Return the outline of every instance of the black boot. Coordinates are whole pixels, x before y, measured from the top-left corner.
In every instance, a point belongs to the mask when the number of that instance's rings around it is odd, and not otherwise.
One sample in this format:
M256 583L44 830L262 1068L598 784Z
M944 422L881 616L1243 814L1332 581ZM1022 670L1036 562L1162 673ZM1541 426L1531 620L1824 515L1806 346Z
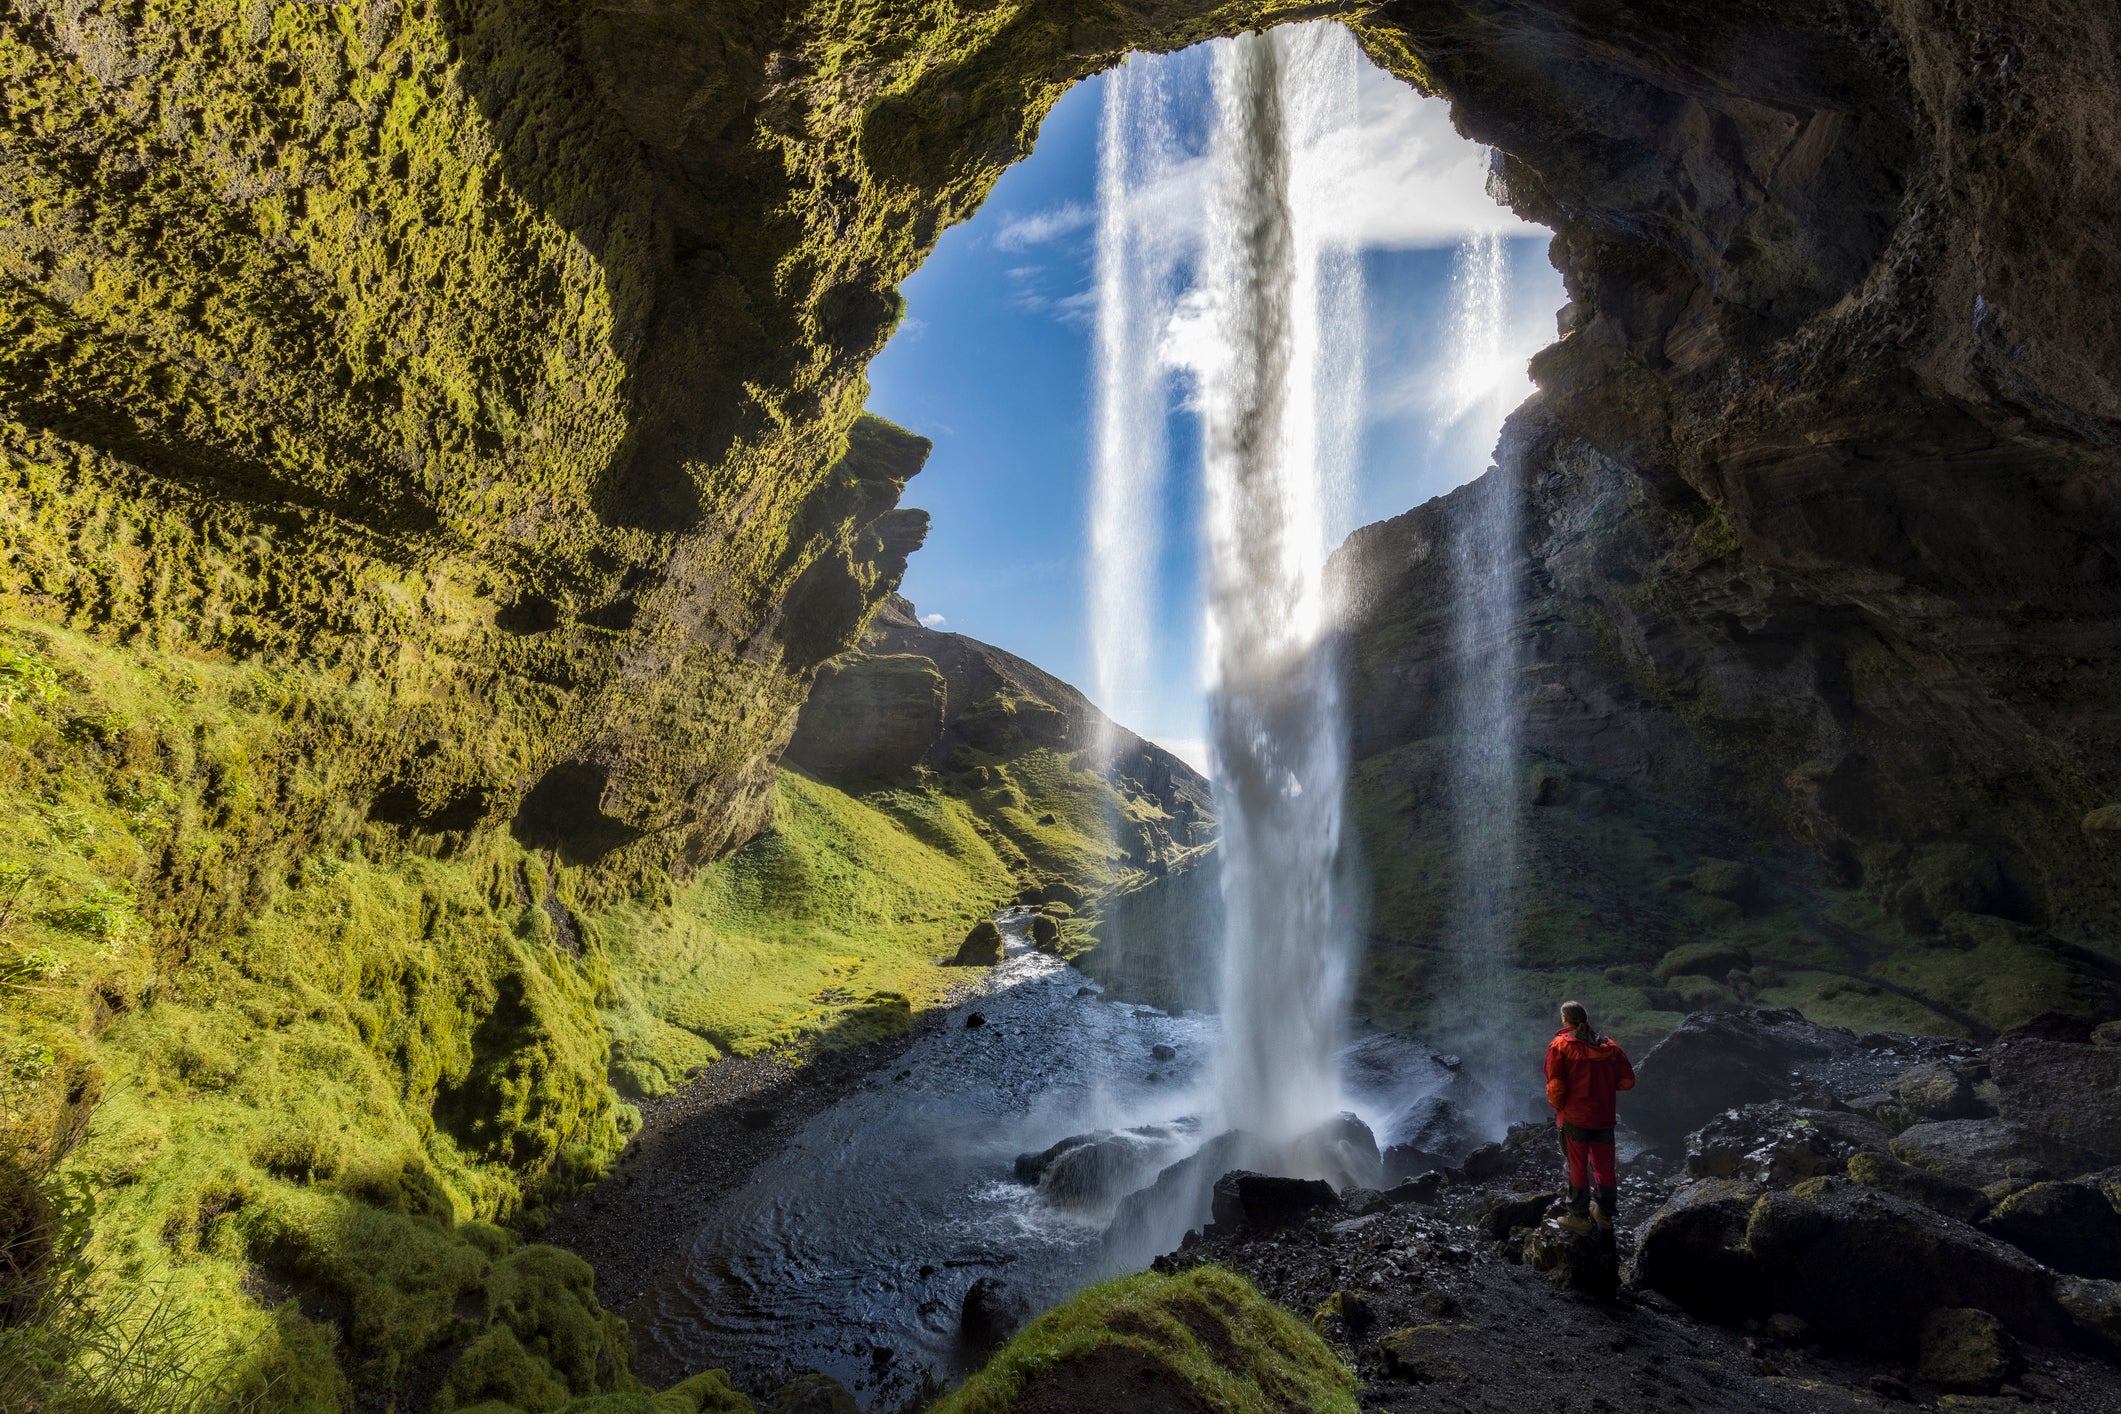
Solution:
M1602 1240L1610 1244L1615 1242L1615 1230L1614 1226L1617 1210L1617 1187L1600 1185L1596 1191L1596 1202L1592 1211Z

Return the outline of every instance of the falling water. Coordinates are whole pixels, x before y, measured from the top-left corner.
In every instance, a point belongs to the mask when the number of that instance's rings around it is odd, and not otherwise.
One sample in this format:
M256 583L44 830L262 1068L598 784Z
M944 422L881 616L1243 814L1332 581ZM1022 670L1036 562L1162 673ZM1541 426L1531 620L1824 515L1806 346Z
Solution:
M1199 291L1214 336L1197 374L1209 544L1207 654L1227 921L1221 972L1222 1086L1226 1121L1272 1141L1293 1139L1337 1109L1336 1049L1350 984L1352 937L1337 886L1346 760L1345 722L1324 579L1329 485L1353 438L1345 423L1355 400L1321 373L1346 375L1356 362L1341 351L1361 330L1348 327L1353 260L1328 260L1314 210L1301 203L1305 141L1321 126L1344 120L1353 102L1354 44L1339 26L1319 25L1226 41L1213 56L1216 117Z
M1514 1091L1516 1005L1510 987L1520 816L1518 716L1513 694L1522 663L1515 627L1521 592L1517 567L1521 512L1518 482L1506 468L1494 468L1461 493L1469 502L1454 523L1450 552L1454 587L1453 657L1458 665L1453 687L1451 779L1457 853L1453 904L1455 1045L1464 1053L1475 1089L1474 1119L1493 1132L1514 1117L1508 1098ZM1481 411L1473 425L1492 428L1501 418L1495 371L1502 358L1508 271L1501 237L1484 235L1468 242L1460 254L1448 377L1453 423Z
M1143 606L1152 599L1155 557L1160 538L1160 504L1168 451L1165 424L1166 381L1157 352L1172 310L1174 270L1179 256L1151 202L1179 161L1171 133L1167 61L1137 54L1108 78L1099 138L1099 204L1096 257L1096 438L1091 510L1092 571L1089 582L1089 613L1097 699L1113 717L1130 716L1147 684L1152 642L1142 630ZM1111 741L1099 745L1109 758Z

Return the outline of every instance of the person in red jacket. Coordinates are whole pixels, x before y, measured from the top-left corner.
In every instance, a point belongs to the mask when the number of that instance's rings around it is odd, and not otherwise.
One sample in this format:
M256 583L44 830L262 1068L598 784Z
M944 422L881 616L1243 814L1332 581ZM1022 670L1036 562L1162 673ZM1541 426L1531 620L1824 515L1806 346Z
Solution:
M1618 1196L1614 1139L1617 1092L1633 1089L1635 1079L1631 1064L1619 1044L1592 1031L1586 1007L1572 999L1560 1007L1563 1024L1547 1048L1545 1062L1547 1100L1556 1112L1569 1169L1569 1216L1579 1231L1589 1233L1590 1225L1584 1221L1588 1209L1603 1237L1611 1239ZM1592 1185L1596 1188L1596 1207L1591 1206Z

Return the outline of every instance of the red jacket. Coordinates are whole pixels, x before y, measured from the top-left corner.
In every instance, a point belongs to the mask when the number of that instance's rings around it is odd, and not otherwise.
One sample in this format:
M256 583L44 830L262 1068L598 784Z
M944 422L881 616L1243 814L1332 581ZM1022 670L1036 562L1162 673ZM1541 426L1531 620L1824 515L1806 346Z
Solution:
M1616 1042L1602 1037L1590 1042L1581 1041L1572 1030L1563 1027L1550 1042L1545 1059L1548 1103L1557 1111L1557 1124L1571 1124L1583 1130L1611 1129L1616 1121L1615 1094L1634 1088L1635 1078L1630 1062Z

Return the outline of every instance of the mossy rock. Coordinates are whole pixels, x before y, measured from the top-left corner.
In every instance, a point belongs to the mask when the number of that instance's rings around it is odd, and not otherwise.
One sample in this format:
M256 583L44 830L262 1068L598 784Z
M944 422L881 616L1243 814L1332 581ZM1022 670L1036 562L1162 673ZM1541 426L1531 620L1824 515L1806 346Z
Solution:
M1742 946L1709 942L1685 944L1668 952L1656 965L1655 977L1658 982L1671 984L1683 974L1712 979L1722 978L1735 969L1750 969L1753 964L1750 952Z
M1712 858L1704 858L1690 876L1690 883L1696 891L1711 898L1726 900L1743 906L1755 900L1761 891L1761 881L1758 873L1752 866L1741 861Z
M1992 1393L2018 1372L2019 1360L2011 1339L1995 1316L1975 1308L1949 1308L1929 1312L1920 1331L1918 1375L1924 1380L1951 1390Z
M1738 1004L1739 999L1727 985L1707 976L1691 975L1678 975L1671 978L1668 990L1678 997L1681 1005L1678 1009L1688 1012L1709 1012L1730 1010Z
M1056 950L1060 942L1061 932L1058 920L1046 914L1040 913L1033 916L1031 923L1031 932L1034 944L1040 951L1049 952Z
M960 945L950 964L956 966L987 966L999 963L1004 955L1004 940L996 924L990 919L983 919L974 926Z
M1978 1222L1991 1208L1990 1198L1979 1188L1926 1169L1914 1167L1888 1155L1865 1149L1849 1157L1848 1176L1852 1179L1963 1222Z
M1147 1273L1093 1287L1037 1319L999 1351L986 1367L934 1406L932 1414L1005 1414L1016 1409L1079 1410L1170 1409L1196 1414L1355 1414L1357 1380L1316 1332L1263 1297L1247 1280L1223 1269L1203 1266L1178 1275Z
M1611 985L1638 989L1650 987L1657 980L1650 970L1637 964L1626 964L1607 968L1603 974L1604 980Z

